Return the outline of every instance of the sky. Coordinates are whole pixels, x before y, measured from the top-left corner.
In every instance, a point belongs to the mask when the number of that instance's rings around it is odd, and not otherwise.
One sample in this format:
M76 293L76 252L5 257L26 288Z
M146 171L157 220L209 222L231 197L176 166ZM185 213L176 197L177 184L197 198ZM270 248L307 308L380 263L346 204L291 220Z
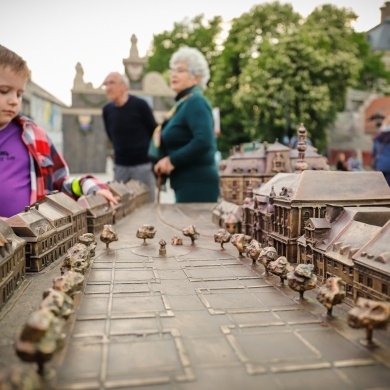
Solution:
M201 14L208 20L215 16L219 16L228 21L250 11L253 6L269 2L261 0L236 0L232 2L224 0L47 0L0 0L0 44L16 52L26 60L31 70L33 81L67 105L71 105L71 94L76 64L80 62L84 70L84 81L92 83L95 88L100 86L107 74L113 70L124 74L123 59L129 56L131 35L135 34L138 40L137 44L140 57L144 57L155 35L172 30L175 23L190 19ZM317 6L329 3L351 9L359 16L354 26L356 32L367 31L380 23L380 8L385 4L385 0L297 0L283 1L278 2L292 4L294 10L305 17L311 13Z

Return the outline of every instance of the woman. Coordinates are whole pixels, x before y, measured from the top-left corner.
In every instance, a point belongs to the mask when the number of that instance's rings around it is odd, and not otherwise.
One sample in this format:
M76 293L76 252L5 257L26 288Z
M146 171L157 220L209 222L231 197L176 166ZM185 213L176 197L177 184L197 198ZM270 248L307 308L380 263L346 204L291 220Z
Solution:
M176 203L195 202L217 202L219 194L219 176L215 161L216 145L216 138L214 132L214 124L211 105L207 99L203 96L202 89L205 89L210 76L209 68L206 59L198 49L187 47L182 47L172 55L170 62L170 86L177 93L174 113L163 125L161 136L161 144L166 155L156 163L154 169L156 173L170 175L170 185L175 190Z

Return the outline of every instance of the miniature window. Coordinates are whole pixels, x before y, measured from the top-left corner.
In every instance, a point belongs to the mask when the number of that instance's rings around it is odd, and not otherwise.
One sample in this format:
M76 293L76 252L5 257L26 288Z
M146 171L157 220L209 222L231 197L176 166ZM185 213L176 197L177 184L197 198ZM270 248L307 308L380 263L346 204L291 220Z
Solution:
M367 286L369 287L373 287L373 283L372 278L368 277L367 280Z
M358 279L359 283L363 283L364 281L363 275L361 274L359 274Z
M388 290L389 292L388 286L389 285L383 284L382 285L382 289L381 289L383 294L388 295Z

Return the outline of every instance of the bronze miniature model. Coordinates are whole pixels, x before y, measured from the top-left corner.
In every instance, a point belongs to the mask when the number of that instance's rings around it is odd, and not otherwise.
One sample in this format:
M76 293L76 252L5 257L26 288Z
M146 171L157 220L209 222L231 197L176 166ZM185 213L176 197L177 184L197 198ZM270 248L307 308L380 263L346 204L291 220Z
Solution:
M287 258L283 256L281 256L274 261L269 262L267 267L268 271L275 275L280 277L280 285L284 287L284 282L287 278L288 273L293 271L294 269L287 260Z
M79 242L84 244L89 248L91 257L95 256L95 251L97 244L97 242L94 234L92 233L85 233L78 237Z
M45 388L42 378L32 367L29 366L13 365L8 367L0 372L0 389L12 389L39 390Z
M239 257L243 257L243 253L246 253L247 249L247 247L252 239L251 236L240 233L237 233L232 235L231 239L231 243L236 247L239 253Z
M174 235L171 240L171 245L175 246L182 245L183 245L183 239L175 235Z
M166 255L166 241L162 239L159 242L160 247L159 251L159 255L163 255L162 256Z
M332 317L332 310L335 305L342 303L346 295L345 288L340 277L331 277L326 280L326 283L322 286L320 288L317 295L317 300L328 309L326 315L328 317Z
M82 287L84 280L84 276L77 272L71 271L67 271L64 275L53 278L53 289L64 292L65 293L72 297L80 291Z
M25 362L36 362L38 365L38 374L44 377L45 373L44 364L50 360L56 351L61 345L63 338L62 330L64 322L65 321L55 316L48 308L38 310L32 313L24 326L16 338L14 346L18 357Z
M270 246L268 247L264 247L261 251L258 260L263 264L265 271L263 275L266 276L270 276L268 268L269 263L277 258L277 252L275 248Z
M256 260L258 260L260 253L262 249L261 244L256 240L252 239L249 244L246 248L247 256L251 258L254 265L256 262Z
M314 266L311 264L299 264L293 271L287 274L288 286L293 290L299 292L299 299L304 299L304 291L316 288L317 278L313 271Z
M43 294L43 300L41 301L40 308L41 309L47 308L56 316L61 318L66 319L74 312L74 307L72 298L67 294L61 291L51 288L46 290Z
M195 240L199 238L199 234L196 230L196 229L194 225L189 225L189 226L183 229L182 231L183 235L191 238L191 245L195 245Z
M351 309L348 314L348 325L353 328L359 329L360 328L366 328L366 339L361 341L361 344L371 348L377 345L373 341L373 329L387 329L388 321L390 317L390 303L377 301L359 297L356 303L356 306Z
M102 232L100 236L100 240L106 244L106 249L109 249L109 244L114 241L118 241L118 237L114 229L111 224L108 224L104 225Z
M231 237L231 235L227 230L223 229L219 229L218 232L219 233L214 234L214 240L216 243L220 243L221 247L221 251L222 250L226 249L223 247L224 243L228 243L230 241Z
M143 245L147 245L146 240L146 239L150 239L154 238L156 231L157 231L154 226L146 224L137 230L136 237L139 238L143 239Z
M73 246L68 250L66 255L63 261L63 265L60 269L62 275L68 271L73 271L78 272L84 275L86 271L90 264L90 253L89 249L86 245L79 242Z

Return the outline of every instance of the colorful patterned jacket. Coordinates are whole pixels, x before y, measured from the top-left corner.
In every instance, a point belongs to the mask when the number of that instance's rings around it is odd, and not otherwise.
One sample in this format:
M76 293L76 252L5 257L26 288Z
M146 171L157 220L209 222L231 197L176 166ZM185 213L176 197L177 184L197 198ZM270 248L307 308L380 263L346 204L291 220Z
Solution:
M19 116L14 119L23 127L22 139L28 149L30 157L30 166L31 188L30 205L40 199L56 190L60 191L65 193L74 199L76 199L82 195L88 195L101 188L109 188L93 176L87 175L73 179L69 178L69 170L65 161L43 129L36 125L30 118Z

